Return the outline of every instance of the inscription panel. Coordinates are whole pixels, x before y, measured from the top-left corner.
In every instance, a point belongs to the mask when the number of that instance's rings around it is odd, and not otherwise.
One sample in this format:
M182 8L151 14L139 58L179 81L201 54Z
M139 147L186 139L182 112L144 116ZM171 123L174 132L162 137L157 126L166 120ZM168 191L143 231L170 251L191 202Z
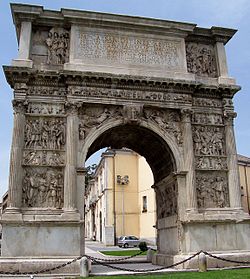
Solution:
M127 65L142 66L146 65L155 66L171 70L174 69L178 69L183 68L181 42L177 40L171 40L151 38L141 35L135 36L131 34L122 33L107 32L96 29L95 30L86 28L76 27L75 30L75 38L73 59L80 63L85 63L92 64L98 62L104 65L110 65L110 63Z

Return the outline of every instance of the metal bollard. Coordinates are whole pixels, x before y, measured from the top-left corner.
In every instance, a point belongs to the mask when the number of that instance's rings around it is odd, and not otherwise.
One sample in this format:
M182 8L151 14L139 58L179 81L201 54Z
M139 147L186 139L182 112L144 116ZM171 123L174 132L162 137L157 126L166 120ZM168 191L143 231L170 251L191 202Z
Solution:
M89 263L87 258L85 257L83 257L80 261L80 276L85 277L89 277Z
M198 257L198 260L199 272L206 272L207 270L207 258L205 254L204 253L200 253Z

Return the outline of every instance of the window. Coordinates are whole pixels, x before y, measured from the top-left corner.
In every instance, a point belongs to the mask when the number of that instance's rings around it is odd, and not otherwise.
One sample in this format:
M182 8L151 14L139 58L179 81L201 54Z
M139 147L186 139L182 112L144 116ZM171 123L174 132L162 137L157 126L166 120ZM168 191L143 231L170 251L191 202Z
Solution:
M142 212L147 212L147 196L143 196L142 199L143 197L142 203L143 207L142 208Z

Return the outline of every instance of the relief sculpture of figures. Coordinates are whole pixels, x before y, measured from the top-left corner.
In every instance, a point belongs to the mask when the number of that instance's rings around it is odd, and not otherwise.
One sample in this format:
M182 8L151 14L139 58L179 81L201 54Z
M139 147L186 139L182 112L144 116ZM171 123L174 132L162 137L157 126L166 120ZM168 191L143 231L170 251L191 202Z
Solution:
M175 184L176 183L174 183L163 187L165 186L157 187L155 188L156 192L157 206L157 216L159 219L171 216L177 214L177 188Z
M53 28L49 31L47 39L45 40L48 50L47 64L63 64L68 61L69 55L69 32L68 32L61 28Z
M207 126L203 127L197 127L197 126L193 128L193 132L194 150L196 155L220 155L218 156L224 155L224 146L223 148L224 140L223 133L221 128L217 127L211 127Z
M65 124L63 120L57 119L49 119L51 120L43 119L27 119L25 127L25 148L33 148L56 149L61 149L65 143L65 139L66 133L65 128Z
M203 208L213 208L220 207L218 208L228 207L229 205L228 186L226 180L226 178L219 176L211 177L207 177L204 175L205 176L197 177L196 182L198 207Z
M122 115L122 108L118 107L110 106L112 107L108 107L92 106L94 107L83 108L83 109L80 114L79 133L79 139L82 140L85 138L88 132L91 128L97 128L106 121L112 118L112 119L123 116Z
M65 112L63 104L53 104L35 103L30 103L28 106L27 113L36 114L49 114L53 115L64 114Z
M34 150L30 151L25 151L23 157L23 165L33 165L52 166L63 166L65 162L64 163L64 159L63 154L58 153L60 152L41 150Z
M188 42L186 43L186 47L187 67L189 72L199 75L204 76L213 77L217 77L217 73L216 62L215 53L214 49L212 45L208 45L196 43Z
M26 171L23 181L22 194L23 207L41 207L58 208L62 208L63 204L63 177L61 171L54 171L50 170L44 171L34 169L30 169Z
M226 160L225 158L216 157L206 156L199 156L201 157L196 157L196 168L199 169L204 169L221 170L225 170L227 169L227 165Z
M144 111L144 115L146 119L149 119L156 123L161 129L168 132L173 134L174 135L176 139L178 144L182 144L182 142L183 142L181 129L179 128L178 123L180 121L179 116L176 112L166 111L166 112L159 110L153 110L145 109Z

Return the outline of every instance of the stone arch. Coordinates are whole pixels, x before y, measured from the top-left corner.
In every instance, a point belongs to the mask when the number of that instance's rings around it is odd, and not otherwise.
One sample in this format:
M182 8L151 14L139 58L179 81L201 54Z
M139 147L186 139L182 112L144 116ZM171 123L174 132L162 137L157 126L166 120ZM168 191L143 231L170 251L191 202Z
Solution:
M107 133L112 131L119 132L119 129L131 129L136 134L136 130L150 134L148 140L155 138L161 146L159 150L159 154L166 153L166 152L170 155L171 161L174 165L172 171L179 172L183 170L183 157L180 148L171 135L167 133L163 133L156 124L143 120L136 124L125 124L123 120L119 119L117 120L112 120L108 121L99 128L94 130L90 132L86 139L84 144L80 147L80 151L78 157L78 163L81 164L82 160L84 161L96 151L101 148L110 145L106 145L108 140ZM131 143L129 143L129 146L120 146L118 141L115 148L128 147L139 153L147 159L149 164L152 168L154 174L155 176L154 163L151 161L154 159L147 158L148 156L134 145L131 148ZM101 140L101 143L97 144L98 139L102 139L102 137L106 137L104 141ZM125 130L122 132L125 133Z

